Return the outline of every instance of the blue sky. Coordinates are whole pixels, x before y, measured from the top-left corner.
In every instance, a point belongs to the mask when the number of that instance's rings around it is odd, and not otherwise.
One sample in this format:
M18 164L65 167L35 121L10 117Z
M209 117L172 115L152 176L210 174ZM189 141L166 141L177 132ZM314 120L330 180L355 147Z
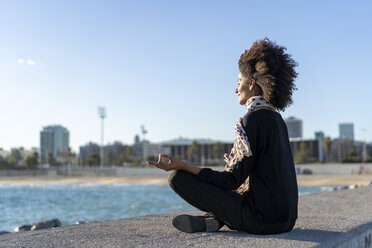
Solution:
M315 131L321 130L333 138L338 137L338 123L353 121L356 139L363 139L362 128L366 128L365 138L372 142L372 88L371 83L372 5L370 1L97 1L34 1L2 0L0 4L0 105L0 147L7 148L21 146L27 148L39 146L39 133L43 126L51 124L61 124L70 130L70 145L76 152L79 146L91 141L100 142L100 122L97 111L97 106L106 106L108 116L105 122L105 143L118 140L131 145L135 134L140 134L140 125L144 124L148 132L146 138L153 142L163 141L179 137L206 138L233 141L235 121L246 111L238 103L237 97L234 93L238 71L237 63L241 53L250 47L255 40L267 37L284 46L298 63L299 76L296 82L298 90L293 94L294 104L281 113L284 119L292 115L303 120L304 138L312 138Z

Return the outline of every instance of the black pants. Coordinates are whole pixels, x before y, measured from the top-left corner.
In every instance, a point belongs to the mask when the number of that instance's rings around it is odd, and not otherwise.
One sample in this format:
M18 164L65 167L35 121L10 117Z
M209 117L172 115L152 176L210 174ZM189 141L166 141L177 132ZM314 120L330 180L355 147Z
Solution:
M173 171L169 176L169 183L172 189L181 197L190 204L202 211L209 212L215 215L217 219L225 223L230 229L248 232L254 234L275 234L291 231L295 224L295 220L281 223L269 224L254 220L253 216L243 196L232 191L225 190L219 187L204 181L192 174L181 170L177 171Z

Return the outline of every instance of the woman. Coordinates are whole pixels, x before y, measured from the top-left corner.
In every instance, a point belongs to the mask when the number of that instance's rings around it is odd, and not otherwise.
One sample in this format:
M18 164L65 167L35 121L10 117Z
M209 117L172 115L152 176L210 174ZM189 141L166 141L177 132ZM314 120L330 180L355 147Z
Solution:
M233 147L229 155L225 154L226 167L225 171L221 172L206 168L200 168L166 155L160 154L158 163L149 161L145 163L167 171L175 170L169 177L169 183L173 190L189 203L199 209L208 213L206 216L179 215L173 219L173 225L178 229L185 232L216 231L224 225L232 229L255 234L276 234L290 231L293 227L297 218L298 192L295 170L286 125L278 111L283 110L292 103L292 93L295 88L294 80L297 75L295 70L296 62L285 52L285 48L265 38L254 43L252 47L241 55L239 62L238 86L234 92L238 94L239 104L247 106L247 111L238 121L235 127L236 138ZM168 163L162 161L168 159Z

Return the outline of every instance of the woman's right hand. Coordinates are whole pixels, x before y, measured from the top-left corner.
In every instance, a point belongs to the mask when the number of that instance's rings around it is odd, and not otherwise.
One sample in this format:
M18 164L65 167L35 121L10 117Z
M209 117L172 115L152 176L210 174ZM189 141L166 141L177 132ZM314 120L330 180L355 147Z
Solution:
M162 154L159 154L159 157L158 162L146 161L146 164L159 168L166 171L174 170L178 170L186 168L185 167L185 163L177 158ZM169 161L168 162L168 163L162 161L163 158Z

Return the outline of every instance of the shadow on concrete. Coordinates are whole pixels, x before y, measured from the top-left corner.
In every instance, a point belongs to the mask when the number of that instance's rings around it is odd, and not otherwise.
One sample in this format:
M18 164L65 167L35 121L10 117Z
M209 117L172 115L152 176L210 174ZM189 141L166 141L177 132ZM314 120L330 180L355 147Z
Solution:
M372 231L372 222L368 222L358 226L346 232L336 231L332 231L313 229L305 229L295 228L291 231L287 233L278 234L274 235L255 235L242 232L225 229L215 233L216 236L232 237L247 238L247 239L252 238L265 240L266 239L278 239L300 241L318 243L315 247L320 248L328 247L336 245L344 244L350 240L357 239L355 242L359 242L360 247L372 247L371 235L364 237L359 238L357 237Z
M248 237L246 238L252 237L260 239L274 239L272 238L291 240L304 241L321 243L327 240L335 238L340 235L345 234L344 232L328 231L324 230L308 229L298 229L296 228L291 231L287 233L278 234L272 235L257 235L249 234L244 232L232 231L220 231L216 233L216 235L236 237Z

